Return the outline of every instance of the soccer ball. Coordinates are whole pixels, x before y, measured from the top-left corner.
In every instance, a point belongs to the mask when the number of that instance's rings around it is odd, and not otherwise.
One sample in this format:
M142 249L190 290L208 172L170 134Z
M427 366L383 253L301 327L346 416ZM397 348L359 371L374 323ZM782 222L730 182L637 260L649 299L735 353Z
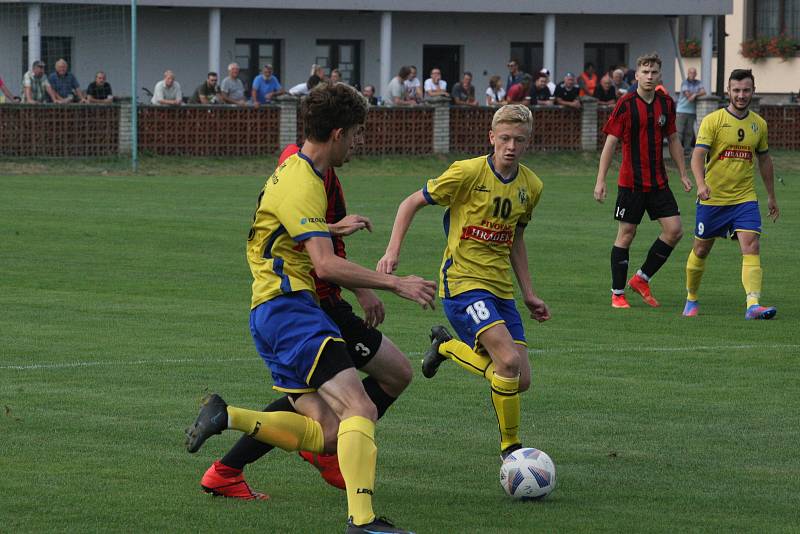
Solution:
M508 495L514 499L525 500L540 499L551 493L556 488L556 469L554 463L547 453L534 448L522 448L513 452L506 457L500 469L500 483Z

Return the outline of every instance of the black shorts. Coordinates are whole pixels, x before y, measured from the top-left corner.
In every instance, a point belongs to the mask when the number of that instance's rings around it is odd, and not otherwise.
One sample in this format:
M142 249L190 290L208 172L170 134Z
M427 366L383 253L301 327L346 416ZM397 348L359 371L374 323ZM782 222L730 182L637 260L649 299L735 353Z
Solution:
M636 225L640 223L646 210L651 220L680 215L679 209L674 196L669 187L659 190L648 192L640 192L627 188L619 187L613 219Z
M323 299L320 303L321 308L334 322L339 328L346 345L352 361L356 368L359 369L366 365L375 355L380 347L384 335L378 330L369 326L359 317L354 313L350 304L343 300Z
M325 345L322 352L319 356L308 380L308 385L318 390L325 382L330 380L342 371L354 367L345 344L340 341L329 340ZM299 396L292 396L296 400Z

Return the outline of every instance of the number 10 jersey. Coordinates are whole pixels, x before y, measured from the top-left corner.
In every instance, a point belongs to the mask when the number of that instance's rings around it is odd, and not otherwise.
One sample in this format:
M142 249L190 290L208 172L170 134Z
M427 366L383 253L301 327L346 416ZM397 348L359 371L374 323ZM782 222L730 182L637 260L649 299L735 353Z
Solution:
M542 182L530 169L520 164L516 173L506 180L495 171L491 155L454 162L441 176L428 180L422 192L428 203L447 207L443 222L447 240L440 271L439 297L448 298L470 290L483 289L503 299L513 299L510 255L517 225L525 225L530 221L534 207L538 204L543 186Z

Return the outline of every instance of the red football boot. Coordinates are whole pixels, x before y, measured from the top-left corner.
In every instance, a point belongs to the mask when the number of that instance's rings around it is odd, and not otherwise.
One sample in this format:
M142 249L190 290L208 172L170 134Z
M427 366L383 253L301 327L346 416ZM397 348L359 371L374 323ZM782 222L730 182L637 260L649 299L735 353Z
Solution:
M229 467L216 460L210 468L206 471L201 480L201 486L204 491L213 495L246 500L265 500L269 499L269 495L262 493L253 491L246 482L242 473L242 470Z
M611 304L613 308L627 309L631 307L626 298L624 294L617 295L612 293L611 300Z
M342 490L346 490L345 482L341 473L338 462L338 456L335 454L320 454L303 451L299 452L300 457L311 464L318 469L324 480L330 485Z
M649 282L645 281L642 277L636 274L628 281L628 286L630 287L641 296L644 302L653 307L659 307L660 305L658 301L652 296L650 289Z

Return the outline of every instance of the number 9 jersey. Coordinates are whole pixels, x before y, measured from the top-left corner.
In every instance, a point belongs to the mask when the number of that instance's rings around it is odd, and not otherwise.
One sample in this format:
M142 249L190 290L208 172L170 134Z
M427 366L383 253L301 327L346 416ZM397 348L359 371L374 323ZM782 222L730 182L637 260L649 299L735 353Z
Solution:
M440 271L439 295L443 298L449 298L469 290L484 289L503 299L513 299L513 285L511 274L510 254L517 225L525 225L530 221L534 207L538 204L543 186L542 181L529 169L520 163L517 173L506 179L494 170L491 154L468 160L456 161L440 176L428 181L422 191L427 203L447 206L443 221L447 242Z
M720 109L704 117L697 136L696 147L706 148L709 152L706 159L705 172L705 180L711 192L711 198L699 202L705 205L733 205L757 200L754 183L754 158L756 154L763 154L768 151L767 124L765 120L751 110L741 119L735 116L726 109Z

